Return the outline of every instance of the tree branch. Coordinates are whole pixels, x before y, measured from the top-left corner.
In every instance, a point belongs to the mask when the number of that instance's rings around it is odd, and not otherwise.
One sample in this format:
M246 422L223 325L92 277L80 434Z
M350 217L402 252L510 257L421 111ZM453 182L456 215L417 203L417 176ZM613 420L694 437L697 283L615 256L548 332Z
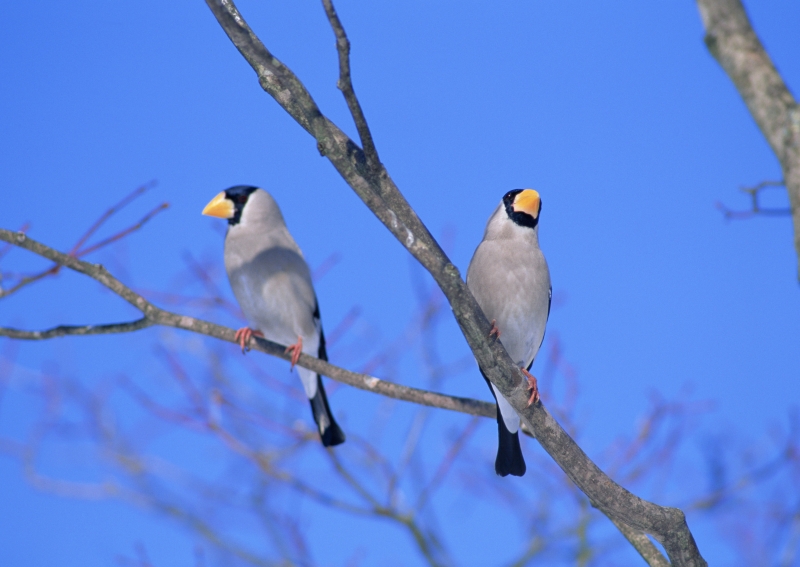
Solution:
M751 206L750 210L733 210L718 202L716 206L722 213L726 220L737 220L748 219L757 216L790 216L792 213L790 208L766 208L761 206L759 196L766 188L785 187L783 181L763 181L752 187L742 187L741 191L750 195Z
M79 336L130 332L156 325L173 327L201 334L236 344L235 330L191 317L174 313L158 308L115 278L102 265L89 263L55 250L28 237L23 233L0 229L0 239L30 251L92 278L99 282L141 311L144 317L132 322L106 325L62 326L43 331L27 331L0 327L0 336L26 340L41 340L67 336ZM354 387L396 399L473 415L496 419L495 404L472 399L450 396L385 381L369 375L349 371L303 353L298 360L299 365ZM288 361L292 357L285 353L285 346L254 336L253 349Z
M533 431L538 441L574 483L608 516L640 531L651 534L663 544L673 564L683 566L706 565L687 526L683 512L677 509L661 507L639 498L615 483L593 463L540 403L527 407L526 380L498 341L488 341L490 325L459 273L405 199L382 165L376 174L366 168L364 152L340 129L323 115L299 79L267 50L248 25L231 0L206 0L207 4L229 38L255 71L263 88L305 129L316 139L319 149L362 200L409 252L427 269L447 297L457 322L481 368Z
M626 539L636 550L647 563L651 567L669 567L670 564L658 549L644 533L633 529L609 516L609 518L619 530Z
M800 277L800 109L752 27L741 0L697 0L702 21L706 31L705 42L708 49L731 79L780 163L789 198L794 227L794 242L798 260L798 277Z
M390 231L432 275L444 292L456 314L457 320L473 352L487 376L511 399L513 389L519 390L519 401L523 399L527 382L520 371L516 368L499 342L488 340L490 325L461 278L457 268L452 264L394 184L382 166L376 174L366 170L364 153L346 134L322 114L309 93L295 75L269 52L251 30L233 3L227 0L207 0L208 5L231 40L257 73L261 85L294 119L316 139L320 150L370 209ZM524 407L528 398L519 406Z
M350 69L350 42L333 5L331 0L323 0L324 9L336 37L336 45L339 58L340 77L336 86L342 91L358 131L369 169L376 172L380 162L367 122L353 88Z
M540 410L534 413L540 419L532 420L536 431L548 437L536 437L549 454L554 447L560 451L552 456L572 480L615 525L620 524L626 527L622 532L651 565L663 565L663 557L642 532L652 533L658 539L666 533L664 545L671 544L682 549L686 546L685 537L691 538L682 512L669 508L662 508L638 498L615 484L596 467L540 404ZM28 237L23 233L0 229L0 240L16 245L94 279L127 301L143 313L144 317L128 323L82 326L62 326L44 331L25 331L0 327L0 336L28 340L40 340L66 336L123 333L157 325L178 328L237 344L234 330L202 320L160 309L113 277L103 266L86 262L51 248ZM488 418L496 419L496 408L494 404L471 399L445 395L389 382L364 374L349 371L302 353L298 361L299 365L351 386L396 399ZM285 351L285 346L254 336L253 349L289 361L290 357ZM639 506L638 513L644 508L651 516L642 520L631 506ZM649 561L651 556L660 558L662 563ZM677 565L691 565L703 563L684 562ZM599 492L591 488L596 485L604 489Z
M640 499L615 483L593 463L540 403L527 408L527 382L499 342L488 340L490 325L457 270L410 206L379 161L372 167L364 152L345 133L322 114L311 96L293 72L271 54L251 30L231 0L206 0L225 32L256 72L261 85L317 142L318 147L351 187L396 238L431 274L447 298L462 332L483 371L515 408L542 446L594 505L615 521L638 531L651 534L663 544L674 566L705 566L681 510L665 508ZM118 281L104 268L58 252L28 238L23 234L0 230L0 238L93 278L122 297L142 313L149 324L175 327L234 342L234 330L159 309ZM494 404L443 395L389 383L367 375L350 372L304 354L298 362L302 366L353 386L395 398L487 417L495 416ZM288 360L282 346L259 338L254 345L254 349ZM340 59L349 66L348 54L339 47ZM338 25L345 40L339 19L330 17L335 33ZM357 101L351 83L345 97ZM360 109L353 115L358 127Z
M79 258L115 242L140 229L157 214L169 207L168 203L163 203L150 211L138 222L97 243L86 248L82 248L89 238L96 233L107 220L155 185L155 181L151 181L135 190L105 212L98 219L78 240L70 251L69 255ZM18 282L7 289L0 288L0 299L17 292L22 288L46 277L56 275L60 269L60 265L56 264L45 270L33 275L22 277ZM0 251L0 258L7 251ZM22 232L26 232L27 227L23 227ZM0 274L0 280L2 280L2 274Z
M13 339L30 340L42 340L67 336L82 336L104 334L126 333L135 331L149 327L155 324L145 316L137 320L126 323L99 325L72 326L64 325L41 331L27 331L11 328L4 328L0 327L0 336L5 336Z

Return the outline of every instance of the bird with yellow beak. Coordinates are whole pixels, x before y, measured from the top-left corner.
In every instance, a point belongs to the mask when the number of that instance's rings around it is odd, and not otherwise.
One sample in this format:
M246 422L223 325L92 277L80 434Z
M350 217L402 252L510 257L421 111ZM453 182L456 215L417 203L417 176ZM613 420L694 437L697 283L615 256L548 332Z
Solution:
M236 336L243 353L254 335L284 345L289 345L285 351L292 354L291 364L293 369L302 352L327 361L326 345L320 317L320 312L309 269L300 249L288 230L282 214L274 198L266 191L257 187L240 185L232 187L216 195L201 212L205 215L227 219L228 227L224 244L224 262L229 281L237 301L250 326L238 330ZM345 437L332 415L320 374L298 366L298 372L323 444L327 447L344 443Z
M467 285L492 325L491 335L498 338L510 356L526 375L531 392L529 405L538 401L539 395L536 378L528 372L543 341L550 310L552 291L548 266L539 245L538 234L541 200L538 192L532 189L516 189L506 193L488 221L483 239L476 249L467 271ZM496 473L501 476L522 476L526 469L519 442L520 417L484 373L484 377L496 400L499 443L495 466Z

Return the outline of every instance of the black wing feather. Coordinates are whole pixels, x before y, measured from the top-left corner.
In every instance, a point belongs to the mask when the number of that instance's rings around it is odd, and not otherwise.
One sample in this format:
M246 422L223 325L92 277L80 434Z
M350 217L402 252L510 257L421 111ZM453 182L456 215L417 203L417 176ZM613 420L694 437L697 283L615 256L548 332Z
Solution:
M310 401L313 417L318 427L323 445L327 447L339 445L345 441L345 436L343 432L336 422L330 409L323 383L320 375L317 373L317 391L315 396ZM321 326L319 305L317 301L314 313L314 317L316 321L320 322L320 337L318 353L318 358L328 362L324 333Z

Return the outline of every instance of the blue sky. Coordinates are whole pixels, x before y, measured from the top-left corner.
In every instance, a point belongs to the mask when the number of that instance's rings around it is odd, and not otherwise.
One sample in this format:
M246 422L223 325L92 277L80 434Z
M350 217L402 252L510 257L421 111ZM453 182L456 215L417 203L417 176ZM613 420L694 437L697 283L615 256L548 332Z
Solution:
M536 187L544 199L540 237L560 304L551 316L548 332L558 334L580 379L581 443L590 455L633 429L654 391L669 399L688 389L692 398L715 402L702 435L734 434L757 440L798 406L800 302L789 218L725 222L714 203L745 209L748 201L736 188L780 177L778 164L727 77L704 48L698 11L691 2L636 3L450 2L361 3L341 0L336 5L351 40L354 82L382 159L396 183L434 235L452 234L451 258L464 274L489 214L509 188ZM65 250L101 212L137 186L155 179L158 185L115 222L121 228L164 200L171 208L115 249L94 256L132 285L167 292L186 255L221 258L220 225L198 213L215 193L234 184L262 185L278 199L291 230L313 268L337 253L341 260L316 286L326 325L331 329L357 304L362 312L361 332L387 344L404 330L414 306L413 262L318 153L312 139L269 98L203 3L11 2L0 25L0 125L1 227L15 229L30 221L32 238ZM164 565L190 564L192 541L169 523L121 504L59 499L28 487L16 462L0 456L0 565L105 565L143 540ZM325 113L355 138L342 96L335 87L337 71L333 36L318 2L238 3L240 10L268 47L301 78ZM149 373L156 365L141 354L162 335L151 329L131 339L91 338L18 345L13 386L0 404L0 435L19 435L30 407L21 394L25 371L36 373L49 366L86 380L132 367ZM62 324L112 322L134 318L133 310L76 275L64 274L1 301L0 324L36 329ZM800 81L796 26L800 5L791 2L747 3L754 25L790 88ZM466 372L442 388L451 394L489 398L478 372ZM447 360L465 356L466 347L454 324L445 322L436 338ZM3 270L24 270L43 265L19 251L3 259ZM357 428L359 396L346 394L337 400ZM698 542L709 560L726 557L707 531ZM480 439L493 443L491 428L484 424ZM785 205L785 195L775 190L774 204ZM391 376L415 385L413 376Z

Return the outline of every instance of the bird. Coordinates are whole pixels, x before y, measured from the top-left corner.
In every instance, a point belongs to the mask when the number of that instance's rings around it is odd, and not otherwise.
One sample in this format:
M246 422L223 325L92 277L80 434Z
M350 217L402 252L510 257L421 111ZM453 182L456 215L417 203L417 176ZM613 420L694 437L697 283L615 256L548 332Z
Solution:
M532 189L515 189L506 193L488 220L483 238L475 251L468 268L466 284L492 325L490 336L500 341L512 359L519 367L528 380L531 393L528 405L538 402L539 394L536 379L530 372L533 361L543 342L552 300L552 289L548 266L538 241L538 227L541 208L540 194ZM520 417L509 403L489 380L481 368L481 373L489 386L496 401L499 443L495 464L495 474L504 477L508 475L524 476L526 468L519 441Z
M299 247L289 232L279 206L270 193L255 186L237 185L220 192L203 209L202 214L228 220L228 226L224 243L224 263L230 285L249 326L237 330L236 338L244 354L252 336L259 336L283 345L288 345L285 353L291 353L291 369L295 366L302 352L326 361L328 360L318 301L312 283L310 270ZM312 412L323 446L330 447L343 443L346 437L333 417L320 374L298 366L298 372L306 395L310 402Z

